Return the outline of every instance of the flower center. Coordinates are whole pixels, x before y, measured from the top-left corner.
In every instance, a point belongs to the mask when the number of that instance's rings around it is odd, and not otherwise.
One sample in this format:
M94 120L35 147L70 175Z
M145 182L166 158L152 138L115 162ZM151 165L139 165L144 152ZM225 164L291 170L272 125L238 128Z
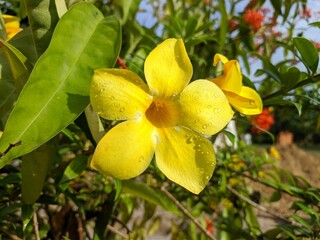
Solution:
M177 104L172 101L164 101L162 100L160 101L156 100L158 101L153 101L147 110L145 114L147 118L154 126L159 128L166 127L170 127L175 126L178 120L179 114L179 112Z

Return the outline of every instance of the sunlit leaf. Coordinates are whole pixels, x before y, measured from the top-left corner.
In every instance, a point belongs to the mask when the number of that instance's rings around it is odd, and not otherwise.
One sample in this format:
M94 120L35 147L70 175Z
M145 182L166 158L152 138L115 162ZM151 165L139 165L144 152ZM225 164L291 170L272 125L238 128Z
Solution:
M118 55L121 42L120 32L120 28L118 20L112 17L104 18L101 12L93 5L86 2L75 4L62 18L56 28L50 45L46 52L41 56L21 94L9 118L3 134L0 140L0 153L5 152L11 144L21 142L20 146L13 148L4 156L0 160L0 167L10 160L30 152L53 137L73 121L85 108L89 103L89 88L94 69L113 66Z

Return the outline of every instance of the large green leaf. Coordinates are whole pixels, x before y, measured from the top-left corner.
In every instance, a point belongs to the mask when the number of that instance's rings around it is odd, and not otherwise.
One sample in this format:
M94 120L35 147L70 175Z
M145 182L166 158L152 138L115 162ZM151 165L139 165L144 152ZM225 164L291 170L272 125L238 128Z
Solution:
M24 0L25 9L27 13L30 26L31 26L34 43L36 47L37 51L38 57L42 55L42 54L47 48L49 44L55 27L59 19L57 11L55 4L55 0Z
M82 2L75 5L62 17L55 30L50 45L47 50L40 58L32 72L28 81L23 89L9 118L2 137L0 140L0 152L4 153L0 159L0 168L10 160L30 152L53 137L63 129L79 115L89 103L89 89L94 69L100 68L111 67L115 64L116 58L119 52L121 42L120 25L117 19L113 17L104 18L101 12L92 4L86 2ZM13 147L9 147L18 142L22 142L19 146Z
M293 41L295 46L299 52L301 56L302 60L310 70L314 73L315 73L318 67L319 59L318 51L317 50L313 44L313 43L306 39L302 37L297 37L293 39Z

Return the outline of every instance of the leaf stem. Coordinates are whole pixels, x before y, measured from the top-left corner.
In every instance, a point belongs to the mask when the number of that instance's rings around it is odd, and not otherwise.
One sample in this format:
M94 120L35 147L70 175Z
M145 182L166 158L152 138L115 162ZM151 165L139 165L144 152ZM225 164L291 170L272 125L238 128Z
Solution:
M207 237L212 240L215 240L214 236L210 235L212 234L206 230L197 219L193 217L191 213L177 200L172 194L168 192L164 186L162 186L160 190L170 199L175 203L178 208L182 211L184 215L190 219Z

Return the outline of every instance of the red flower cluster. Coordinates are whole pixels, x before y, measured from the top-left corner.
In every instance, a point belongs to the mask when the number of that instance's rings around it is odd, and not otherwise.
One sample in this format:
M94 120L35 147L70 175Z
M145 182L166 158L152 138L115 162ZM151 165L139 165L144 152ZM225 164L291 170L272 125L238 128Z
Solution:
M261 129L263 129L267 131L269 130L274 123L274 117L272 112L269 108L265 108L261 114L256 116L251 119L251 123L254 125L251 130L254 133L260 134L265 132ZM258 126L256 127L254 126Z
M251 25L251 26L254 31L258 31L261 28L262 22L264 19L264 15L258 11L257 10L247 9L244 14L243 17L244 24L245 23Z

